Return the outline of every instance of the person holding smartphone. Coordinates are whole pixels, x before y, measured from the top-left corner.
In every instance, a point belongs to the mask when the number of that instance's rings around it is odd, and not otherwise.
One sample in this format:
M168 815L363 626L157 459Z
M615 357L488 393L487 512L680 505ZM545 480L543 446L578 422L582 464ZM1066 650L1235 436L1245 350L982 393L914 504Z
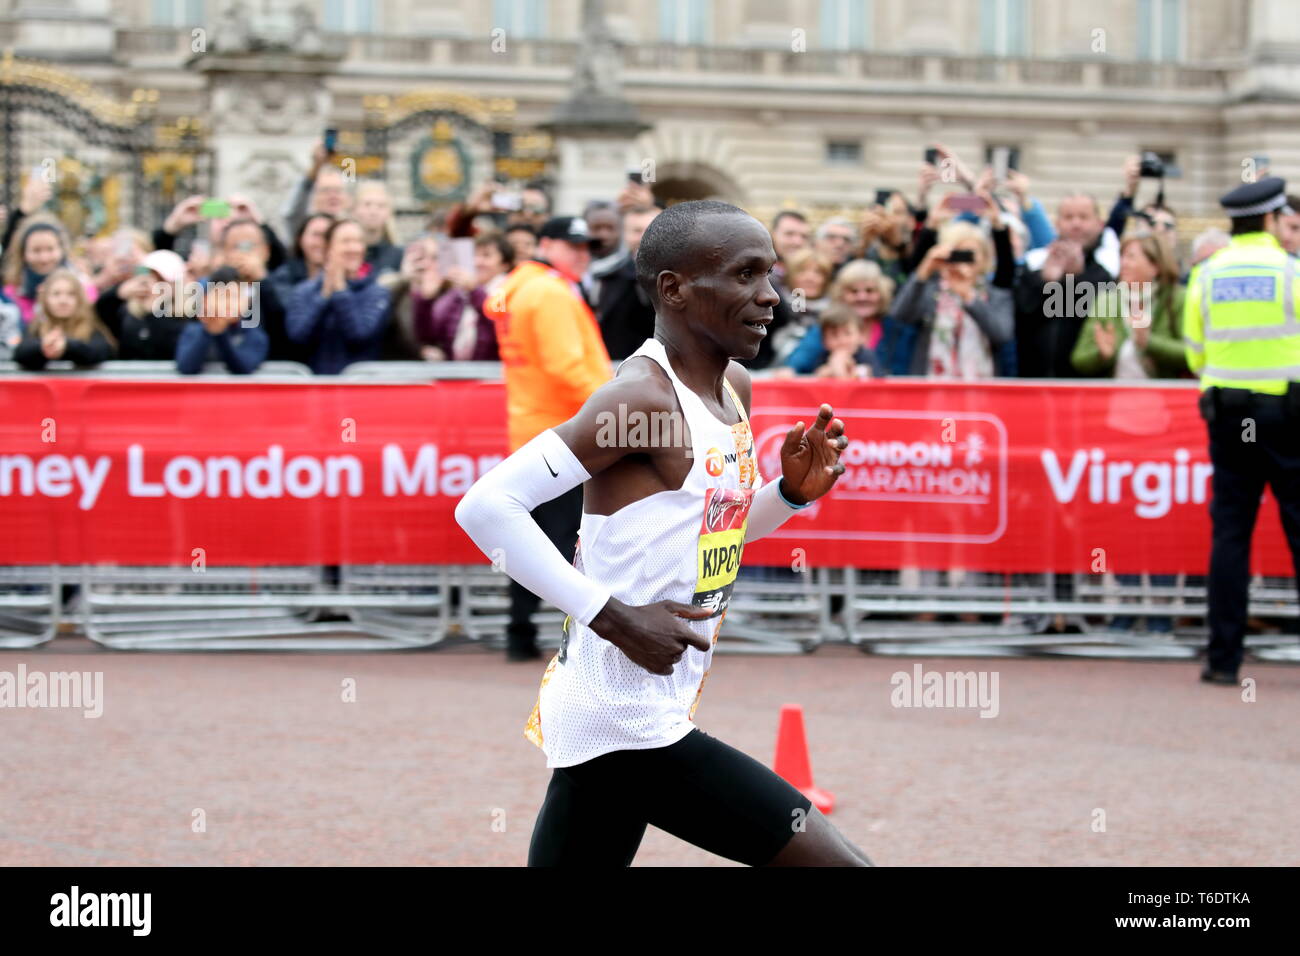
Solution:
M894 321L919 327L909 373L940 379L975 380L990 378L995 375L994 350L1012 338L1014 331L1014 308L1011 293L987 282L991 256L988 242L977 226L956 221L943 228L937 245L932 247L896 299L892 313Z

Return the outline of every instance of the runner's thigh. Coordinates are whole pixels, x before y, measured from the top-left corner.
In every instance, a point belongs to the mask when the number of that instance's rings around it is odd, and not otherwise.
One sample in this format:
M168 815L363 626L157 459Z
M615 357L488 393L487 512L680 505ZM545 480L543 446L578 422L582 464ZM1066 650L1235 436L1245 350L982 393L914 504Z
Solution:
M533 831L528 858L528 866L630 867L646 829L646 821L609 789L594 782L581 782L566 769L555 769Z
M811 802L789 783L756 760L696 728L676 744L654 751L658 759L658 771L648 784L644 809L650 824L717 855L752 866L766 865L787 844L811 809Z

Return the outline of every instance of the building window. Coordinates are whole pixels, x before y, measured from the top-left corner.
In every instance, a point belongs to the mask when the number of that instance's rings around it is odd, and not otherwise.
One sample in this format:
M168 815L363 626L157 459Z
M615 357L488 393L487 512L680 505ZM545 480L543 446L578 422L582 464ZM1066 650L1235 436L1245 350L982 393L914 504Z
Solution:
M1028 0L980 0L980 34L981 52L986 55L1005 57L1025 57L1028 53Z
M152 0L152 23L156 26L178 27L204 24L205 8L205 0Z
M493 0L493 26L505 29L507 36L526 38L538 38L546 36L548 19L547 0Z
M821 47L825 49L867 49L870 41L869 29L871 4L869 0L821 0L821 18L820 27Z
M1143 60L1160 61L1176 61L1182 58L1182 0L1138 0L1138 57Z
M828 141L826 151L826 162L832 164L851 164L856 165L862 163L862 142L856 141Z
M324 0L322 28L327 32L344 33L373 33L376 29L375 0Z
M660 39L666 42L681 45L700 45L708 42L709 30L709 8L710 0L659 0L660 26Z

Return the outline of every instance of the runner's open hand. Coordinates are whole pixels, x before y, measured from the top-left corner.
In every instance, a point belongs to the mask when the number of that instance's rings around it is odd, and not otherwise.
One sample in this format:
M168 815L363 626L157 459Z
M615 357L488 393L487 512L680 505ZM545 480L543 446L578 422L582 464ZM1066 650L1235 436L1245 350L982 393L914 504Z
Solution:
M803 421L797 422L787 435L781 450L782 473L784 484L781 490L785 497L794 504L803 504L816 499L827 493L845 469L839 462L840 453L847 445L843 421L833 418L833 409L829 404L822 404L814 425L805 432Z

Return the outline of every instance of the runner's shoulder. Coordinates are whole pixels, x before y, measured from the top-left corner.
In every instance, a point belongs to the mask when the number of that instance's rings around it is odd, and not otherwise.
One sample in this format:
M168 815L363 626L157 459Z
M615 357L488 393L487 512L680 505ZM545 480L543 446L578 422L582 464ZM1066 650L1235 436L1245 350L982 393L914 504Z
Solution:
M653 359L646 356L633 356L623 361L617 370L614 378L600 388L592 398L599 396L604 405L621 405L628 411L638 411L650 414L675 411L678 407L677 397L671 381L664 369Z
M735 360L731 360L725 373L728 380L742 401L746 415L749 415L752 402L752 379L748 369Z

